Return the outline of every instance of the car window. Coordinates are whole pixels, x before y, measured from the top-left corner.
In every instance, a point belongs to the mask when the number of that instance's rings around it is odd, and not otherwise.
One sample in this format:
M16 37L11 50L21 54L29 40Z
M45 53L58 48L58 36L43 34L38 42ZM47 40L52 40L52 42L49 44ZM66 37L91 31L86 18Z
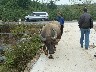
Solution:
M32 13L37 16L43 15L46 15L46 13Z
M30 16L35 16L46 15L46 13L34 13L30 14Z
M30 16L34 16L33 12L31 15L30 13Z

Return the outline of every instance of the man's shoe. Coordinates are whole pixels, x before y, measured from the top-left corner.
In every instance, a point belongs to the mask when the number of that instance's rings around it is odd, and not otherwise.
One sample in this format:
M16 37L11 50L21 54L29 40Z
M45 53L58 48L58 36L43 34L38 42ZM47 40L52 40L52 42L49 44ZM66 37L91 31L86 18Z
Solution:
M83 46L80 47L83 48Z

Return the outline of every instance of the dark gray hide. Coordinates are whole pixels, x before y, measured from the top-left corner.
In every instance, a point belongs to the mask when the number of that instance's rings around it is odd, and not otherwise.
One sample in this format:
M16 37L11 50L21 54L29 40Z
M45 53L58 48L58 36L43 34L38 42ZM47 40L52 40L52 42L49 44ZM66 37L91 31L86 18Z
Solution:
M41 34L41 39L44 43L47 48L47 49L49 52L49 54L54 54L54 46L55 46L54 42L57 37L57 34L55 30L49 25L45 25L45 26L42 31Z
M61 35L60 32L61 34L60 29L60 24L56 22L52 22L52 23L47 24L42 28L41 35L41 40L43 41L46 47L43 47L46 48L47 46L47 49L49 53L50 54L54 54L54 50L56 41L56 38L57 40L60 35Z
M47 50L49 51L49 54L54 54L54 41L55 40L51 39L51 37L47 37L45 43L44 41L46 48L47 46ZM50 38L50 39L49 40L49 38Z

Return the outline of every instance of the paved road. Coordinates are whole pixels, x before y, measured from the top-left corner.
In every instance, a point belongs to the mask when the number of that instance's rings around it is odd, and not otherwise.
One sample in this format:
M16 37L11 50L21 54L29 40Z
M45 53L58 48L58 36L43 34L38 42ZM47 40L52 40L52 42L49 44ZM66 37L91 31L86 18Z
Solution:
M48 59L48 57L47 57L43 54L41 54L40 58L38 60L34 65L30 71L31 72L96 72L96 58L94 58L94 55L96 51L96 47L95 48L91 47L90 46L89 50L85 50L85 49L80 47L79 41L80 35L80 31L78 27L77 22L72 22L74 23L65 23L64 33L60 41L56 47L57 47L57 51L56 52L53 56L54 56L54 59ZM96 31L95 33L94 29L91 30L90 39L90 45L92 45L94 43L96 45Z

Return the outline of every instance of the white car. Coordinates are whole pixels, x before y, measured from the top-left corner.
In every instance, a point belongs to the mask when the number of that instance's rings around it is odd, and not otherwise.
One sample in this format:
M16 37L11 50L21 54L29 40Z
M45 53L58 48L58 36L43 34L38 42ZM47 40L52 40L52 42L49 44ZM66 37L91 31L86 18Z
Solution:
M28 21L43 21L41 20L45 21L43 20L48 20L48 13L46 12L33 12L33 13L27 16L25 16L25 20Z

